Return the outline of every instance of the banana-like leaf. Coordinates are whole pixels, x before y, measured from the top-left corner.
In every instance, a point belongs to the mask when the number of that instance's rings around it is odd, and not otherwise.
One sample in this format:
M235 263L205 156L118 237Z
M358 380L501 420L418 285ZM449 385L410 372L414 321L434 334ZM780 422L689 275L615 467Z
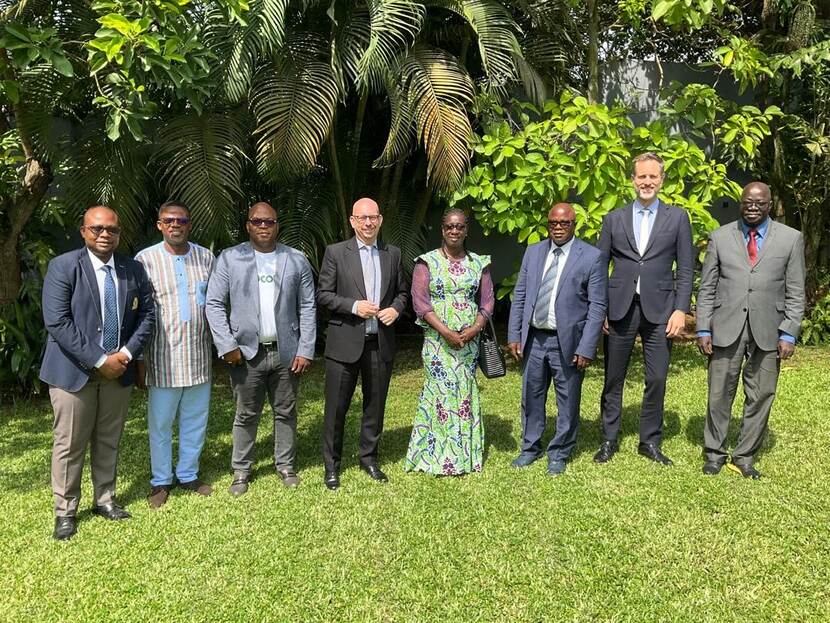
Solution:
M520 28L506 8L496 0L431 0L431 4L450 10L464 18L476 34L479 52L487 79L489 88L502 88L517 79L516 57L521 57L522 53L517 38Z
M474 86L466 71L453 56L442 50L418 43L410 52L401 65L401 84L407 95L419 139L425 150L428 158L427 176L439 192L453 192L461 182L469 163L472 131L466 109L472 102L474 95Z
M194 225L193 237L202 240L228 242L237 223L243 170L247 159L245 154L246 132L238 117L227 113L215 113L200 115L192 113L177 117L159 132L158 147L155 156L162 170L162 178L168 197L183 202L190 210Z
M379 92L383 85L385 73L396 64L397 60L415 40L422 27L426 11L422 3L409 0L368 0L370 20L370 36L368 45L358 63L358 77L357 86L361 91L367 87Z
M77 206L82 210L94 205L105 205L116 211L123 231L122 242L129 245L140 232L145 221L149 202L149 192L154 184L147 167L150 156L150 145L137 142L127 135L116 141L101 140L105 133L103 119L87 121L81 139L75 143L71 169L68 173L67 195L70 205Z
M315 163L322 145L328 136L338 99L337 79L325 52L325 43L311 33L299 33L287 43L281 59L261 68L256 74L251 96L251 104L256 123L256 158L258 170L265 180L272 183L305 175Z

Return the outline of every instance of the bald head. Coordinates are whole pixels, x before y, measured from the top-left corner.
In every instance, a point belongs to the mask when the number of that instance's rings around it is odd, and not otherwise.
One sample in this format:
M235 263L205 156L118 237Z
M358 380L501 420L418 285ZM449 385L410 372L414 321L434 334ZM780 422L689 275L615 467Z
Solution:
M575 222L575 212L571 204L562 202L554 205L548 213L548 230L550 238L557 246L561 246L567 243L574 236Z
M771 197L771 192L770 188L766 183L758 181L753 181L744 187L742 195L752 192L753 193L760 193L764 194L769 197Z
M256 214L261 217L270 218L277 218L277 212L269 203L262 201L254 204L249 208L248 217L250 219Z
M88 208L85 212L83 218L83 224L87 225L102 218L107 218L108 221L113 219L117 225L118 221L118 216L116 212L107 206L99 205Z
M353 205L352 212L353 215L360 213L363 213L367 208L369 212L379 214L380 212L379 205L373 199L366 197L358 199Z

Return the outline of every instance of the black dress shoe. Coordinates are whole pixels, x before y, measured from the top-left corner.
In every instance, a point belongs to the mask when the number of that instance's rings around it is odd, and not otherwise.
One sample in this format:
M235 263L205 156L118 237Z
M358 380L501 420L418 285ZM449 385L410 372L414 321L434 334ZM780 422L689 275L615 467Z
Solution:
M737 464L731 461L728 466L731 470L736 472L745 478L756 480L762 479L762 474L756 470L752 464Z
M114 521L123 520L131 518L131 514L115 503L112 502L107 504L99 506L94 506L92 510L93 513L106 519Z
M665 466L672 466L673 462L661 452L659 447L657 444L649 443L640 443L638 447L638 453L643 456L653 461L661 464Z
M362 470L368 474L370 478L375 481L384 483L388 482L388 478L382 470L375 464L371 464L367 465L361 464L360 466Z
M606 463L611 460L611 459L618 449L618 443L614 440L605 440L600 447L600 448L593 458L593 461L597 463Z
M62 517L56 517L55 522L55 526L53 534L53 538L56 540L68 540L77 533L77 524L75 516L64 516Z
M724 465L724 461L720 461L706 461L702 469L703 474L708 475L718 475Z
M339 472L335 470L326 470L324 477L324 483L327 488L328 489L333 491L339 489L340 483Z

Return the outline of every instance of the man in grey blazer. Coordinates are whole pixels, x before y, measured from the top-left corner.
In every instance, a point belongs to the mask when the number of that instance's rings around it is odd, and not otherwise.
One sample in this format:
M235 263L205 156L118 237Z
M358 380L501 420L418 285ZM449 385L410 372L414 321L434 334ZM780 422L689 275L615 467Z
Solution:
M525 252L514 292L508 327L508 345L515 360L523 360L522 412L522 439L521 454L511 463L516 467L526 467L542 456L542 438L546 425L546 402L551 380L554 385L558 411L555 434L547 447L549 475L556 476L562 474L576 442L584 371L594 359L606 312L607 292L607 269L599 249L574 237L575 213L570 203L555 204L548 214L549 239L530 246Z
M601 401L601 412L604 440L594 459L598 463L607 463L618 449L618 437L621 425L623 390L630 358L638 334L642 339L645 373L645 384L639 420L639 438L638 453L662 465L671 465L672 461L661 452L664 400L673 337L679 336L685 325L685 316L690 308L694 262L690 220L686 211L661 202L657 196L664 179L663 160L653 153L644 153L633 160L632 182L638 196L632 204L615 210L605 216L597 245L604 255L606 262L614 262L608 290L608 334L605 340L605 378Z
M708 357L708 407L704 433L705 475L718 474L726 461L726 442L732 407L742 366L745 401L739 437L733 451L729 467L746 478L759 479L762 475L754 468L754 457L763 442L776 389L781 360L788 359L793 353L804 310L804 284L805 274L803 240L800 232L770 219L771 195L769 187L762 182L753 182L744 188L740 203L741 219L711 232L702 271L700 289L697 300L698 349Z
M316 307L314 282L311 268L303 253L276 242L278 231L277 213L268 203L260 202L251 206L246 225L250 241L224 250L219 257L208 283L206 302L206 315L219 356L230 366L230 378L236 400L236 411L233 428L232 468L234 477L230 489L231 495L240 496L247 491L253 467L253 454L258 424L266 398L271 404L274 420L274 458L276 469L285 486L294 487L300 483L294 464L296 449L296 395L300 376L308 369L313 358L316 335Z

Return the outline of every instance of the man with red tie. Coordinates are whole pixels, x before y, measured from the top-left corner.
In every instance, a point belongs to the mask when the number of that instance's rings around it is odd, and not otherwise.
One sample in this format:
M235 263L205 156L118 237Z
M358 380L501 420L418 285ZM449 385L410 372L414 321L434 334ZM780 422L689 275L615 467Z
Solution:
M754 456L763 442L774 396L781 362L793 354L804 310L804 280L805 276L803 240L800 232L770 219L771 193L766 183L752 182L744 188L740 203L741 219L711 232L703 266L697 304L698 348L708 358L708 407L704 433L705 475L718 474L726 460L727 434L739 377L743 368L745 402L739 437L733 450L729 467L746 478L759 479L762 475L754 468Z

